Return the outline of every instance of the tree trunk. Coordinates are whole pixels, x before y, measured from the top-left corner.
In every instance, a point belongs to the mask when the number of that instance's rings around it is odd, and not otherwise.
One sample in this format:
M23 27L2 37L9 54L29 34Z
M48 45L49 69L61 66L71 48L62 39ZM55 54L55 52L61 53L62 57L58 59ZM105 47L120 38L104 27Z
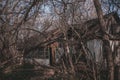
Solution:
M108 62L107 61L108 65L109 72L108 76L108 80L114 80L114 66L112 54L112 51L110 47L109 38L107 34L106 36L106 29L107 25L104 19L102 10L99 0L93 0L96 10L100 24L102 33L103 33L103 46L104 52L102 53L106 54L106 58Z

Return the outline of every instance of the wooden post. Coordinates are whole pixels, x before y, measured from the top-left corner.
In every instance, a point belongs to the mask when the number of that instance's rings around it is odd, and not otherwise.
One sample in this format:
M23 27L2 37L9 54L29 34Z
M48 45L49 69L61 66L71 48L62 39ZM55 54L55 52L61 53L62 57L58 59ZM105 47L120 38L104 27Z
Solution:
M49 47L50 57L49 59L51 67L52 66L54 66L55 62L55 51L53 47Z

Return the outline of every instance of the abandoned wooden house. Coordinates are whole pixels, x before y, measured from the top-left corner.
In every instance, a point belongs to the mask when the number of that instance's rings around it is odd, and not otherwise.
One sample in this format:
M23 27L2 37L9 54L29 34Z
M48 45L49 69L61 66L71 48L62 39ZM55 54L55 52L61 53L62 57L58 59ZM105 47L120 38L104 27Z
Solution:
M78 55L79 55L81 46L82 46L80 42L83 42L88 50L87 52L91 55L88 56L90 59L92 55L93 57L94 55L96 62L101 62L101 60L105 57L102 54L102 35L99 22L98 19L87 20L84 24L73 24L68 26L67 35L69 41L68 42L68 43L71 47L71 53L75 54L76 55L75 57L79 58ZM23 49L25 50L24 55L25 53L25 57L34 58L44 58L49 59L50 63L50 65L54 65L59 59L62 55L64 52L64 47L66 42L64 38L64 34L61 30L60 28L43 33L47 36L35 35L29 38L25 41L25 45L24 47L23 45L21 50ZM113 52L113 54L115 57L115 63L120 65L120 19L116 12L113 12L104 16L105 20L109 20L107 22L108 25L106 30L107 30L111 37L110 38L111 47Z

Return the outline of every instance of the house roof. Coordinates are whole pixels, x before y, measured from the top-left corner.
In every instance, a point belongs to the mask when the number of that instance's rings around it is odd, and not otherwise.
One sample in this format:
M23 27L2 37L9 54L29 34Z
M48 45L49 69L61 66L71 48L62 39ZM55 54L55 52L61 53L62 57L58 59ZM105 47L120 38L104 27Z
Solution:
M98 38L102 38L102 33L100 32L102 32L100 28L101 28L100 25L98 18L90 20L89 20L85 22L82 24L77 24L77 28L75 23L75 27L73 24L72 27L74 27L74 28L79 34L82 38L82 39L87 40ZM108 30L110 34L113 35L111 32L115 31L113 32L115 33L119 33L119 34L113 36L120 36L120 24L120 19L117 13L115 12L111 12L113 13L110 13L106 15L104 15L104 18L106 22L110 24L110 25L107 26L107 30L108 28L107 32ZM113 29L114 27L114 30ZM115 30L116 29L118 30Z

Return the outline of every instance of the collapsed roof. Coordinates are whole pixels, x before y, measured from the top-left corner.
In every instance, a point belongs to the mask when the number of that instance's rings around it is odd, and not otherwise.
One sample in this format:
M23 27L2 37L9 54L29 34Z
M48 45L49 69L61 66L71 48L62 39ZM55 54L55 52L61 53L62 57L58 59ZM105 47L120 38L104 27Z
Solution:
M84 40L82 41L86 41L94 39L101 39L102 37L102 35L99 22L98 18L96 19L94 19L86 21L84 24L73 24L68 26L69 28L67 32L69 38L73 37L77 39L78 39L78 35L73 31L75 31L82 37L80 38ZM27 46L22 46L21 49L21 51L24 47L27 51L31 52L29 51L36 49L46 46L47 46L55 42L64 41L64 35L62 31L60 30L62 29L56 28L58 29L51 30L47 32L42 33L47 36L35 35L31 37L24 42L22 43L20 43L17 45L24 44ZM120 36L120 19L117 13L115 12L113 12L104 16L105 20L111 25L108 25L107 30L109 33L119 40L120 40L118 36Z

